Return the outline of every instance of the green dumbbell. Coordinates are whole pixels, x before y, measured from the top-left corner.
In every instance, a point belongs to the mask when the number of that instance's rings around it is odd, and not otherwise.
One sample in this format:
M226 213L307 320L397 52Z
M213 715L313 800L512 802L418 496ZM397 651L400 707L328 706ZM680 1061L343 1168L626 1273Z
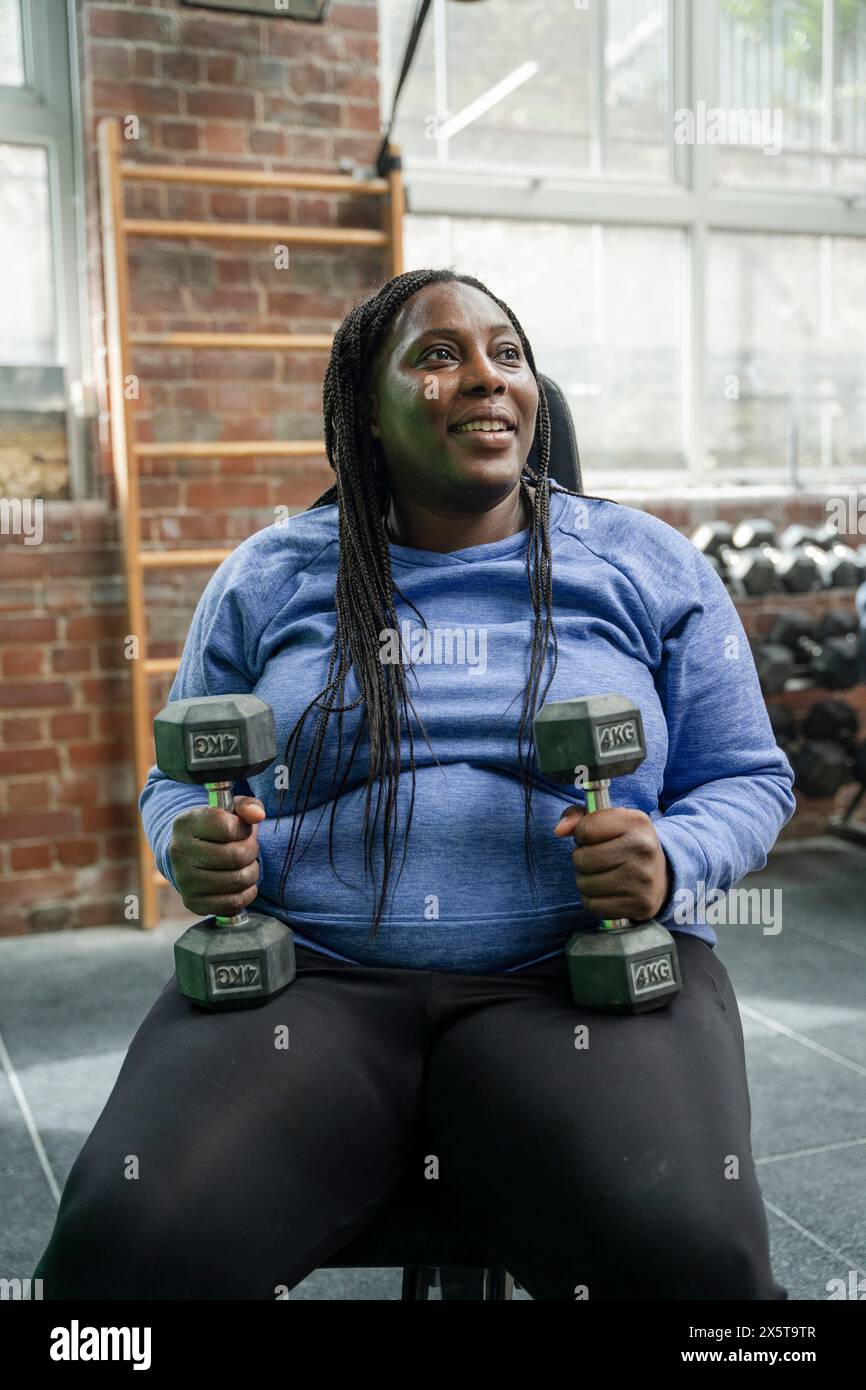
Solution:
M273 709L253 694L199 697L171 702L155 717L154 730L157 766L171 780L201 785L207 790L209 806L232 811L234 783L264 770L277 756ZM284 923L267 915L244 909L231 917L212 916L190 927L174 947L177 983L180 991L200 1006L214 1011L261 1005L285 988L296 976L293 931Z
M576 931L565 946L573 1000L580 1006L618 1013L639 1013L666 1006L682 986L675 942L670 932L655 920L635 925L624 919L600 920L599 929ZM586 810L591 813L610 808L609 779L633 772L647 756L640 710L623 695L609 694L547 703L533 720L537 760L540 770L555 781L573 783L577 771L585 772Z

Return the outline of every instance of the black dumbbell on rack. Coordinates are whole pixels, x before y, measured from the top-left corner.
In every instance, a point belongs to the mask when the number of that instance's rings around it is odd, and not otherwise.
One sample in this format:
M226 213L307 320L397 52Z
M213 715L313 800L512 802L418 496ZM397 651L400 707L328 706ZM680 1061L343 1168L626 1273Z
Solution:
M753 657L759 680L761 690L765 696L777 694L789 688L795 688L792 683L796 678L797 685L801 688L809 684L798 672L793 653L788 646L766 640L751 643Z
M847 638L850 646L856 648L857 682L866 681L866 614L862 620L855 608L829 610L822 616L819 626L819 636L822 640L832 636ZM864 585L864 607L866 607L866 585Z
M691 536L692 542L714 566L730 589L738 596L747 597L776 592L805 592L822 587L821 573L817 559L802 547L784 550L779 547L774 524L763 517L741 521L736 527L724 521L702 523Z
M842 746L850 750L855 745L858 728L858 716L856 710L845 701L836 699L825 699L817 702L811 707L803 723L803 732L807 737L838 742Z
M718 520L701 524L691 536L692 542L718 572L726 585L736 596L755 596L778 591L780 587L772 558L759 546L737 548L733 543L734 528L727 522Z
M779 544L774 524L765 518L743 520L734 528L731 538L732 552L747 555L762 554L771 566L777 582L776 589L786 592L807 592L822 587L821 575L817 559L802 546L782 548Z
M762 653L766 684L761 685L769 694L785 688L786 681L795 675L803 677L808 683L831 689L845 689L856 685L861 677L857 630L841 633L831 630L824 631L821 625L807 613L798 611L781 615L770 630L767 644L760 644L756 651L756 664L761 675L758 653L761 645L790 653L790 668L785 671L782 656L774 653Z
M799 735L799 731L794 713L788 705L778 702L768 702L766 706L774 736L778 745L786 751L795 743Z
M842 541L838 532L828 524L818 528L812 528L796 524L786 528L780 540L780 545L784 550L799 549L806 551L815 561L822 587L857 587L866 576L866 567L859 552Z
M730 544L733 528L729 522L717 520L700 524L691 537L692 544L704 555L726 585L730 583L726 567L721 558L721 549Z
M854 761L851 744L840 732L850 727L850 718L852 714L856 731L856 713L841 701L820 701L813 707L800 728L792 711L780 702L768 703L767 710L777 743L786 754L794 772L795 786L805 797L820 799L833 795L843 785L852 779Z
M815 543L828 553L836 555L855 567L858 572L858 577L852 580L854 586L866 579L866 547L854 545L843 539L837 528L828 522L816 529Z
M839 752L830 755L826 777L833 782L832 767L838 768L839 782L831 788L833 792L846 781L856 780L858 772L858 753L857 736L859 721L857 711L847 702L837 699L824 699L813 704L803 722L802 730L806 738L816 744L834 746Z
M778 591L781 587L773 559L758 543L746 545L746 532L740 533L743 544L738 545L734 543L735 527L721 519L700 524L691 537L692 542L716 569L726 585L735 595L743 597L756 596ZM765 524L772 531L771 522ZM753 524L764 527L764 522Z

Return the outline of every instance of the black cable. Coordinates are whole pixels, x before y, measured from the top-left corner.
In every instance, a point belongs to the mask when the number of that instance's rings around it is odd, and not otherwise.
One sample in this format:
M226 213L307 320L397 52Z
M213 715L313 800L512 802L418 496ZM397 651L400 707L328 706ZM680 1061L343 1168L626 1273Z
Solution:
M404 55L400 75L394 95L391 112L376 161L377 172L384 177L399 162L387 153L399 97L413 60L414 56L432 0L416 0L416 8L411 25L406 49Z

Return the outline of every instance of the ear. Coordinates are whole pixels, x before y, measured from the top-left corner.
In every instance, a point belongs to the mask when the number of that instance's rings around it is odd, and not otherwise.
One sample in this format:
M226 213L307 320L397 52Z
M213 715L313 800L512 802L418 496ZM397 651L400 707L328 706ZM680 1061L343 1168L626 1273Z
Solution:
M380 439L380 434L378 420L378 401L374 392L370 392L367 397L367 401L370 423L370 434L373 439Z

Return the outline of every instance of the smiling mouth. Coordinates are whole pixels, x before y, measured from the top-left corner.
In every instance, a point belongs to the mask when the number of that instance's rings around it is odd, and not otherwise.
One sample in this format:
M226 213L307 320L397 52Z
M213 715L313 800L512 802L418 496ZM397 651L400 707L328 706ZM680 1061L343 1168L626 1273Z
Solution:
M510 434L515 433L515 427L504 422L495 421L480 421L476 422L470 422L452 427L450 432L459 433Z

